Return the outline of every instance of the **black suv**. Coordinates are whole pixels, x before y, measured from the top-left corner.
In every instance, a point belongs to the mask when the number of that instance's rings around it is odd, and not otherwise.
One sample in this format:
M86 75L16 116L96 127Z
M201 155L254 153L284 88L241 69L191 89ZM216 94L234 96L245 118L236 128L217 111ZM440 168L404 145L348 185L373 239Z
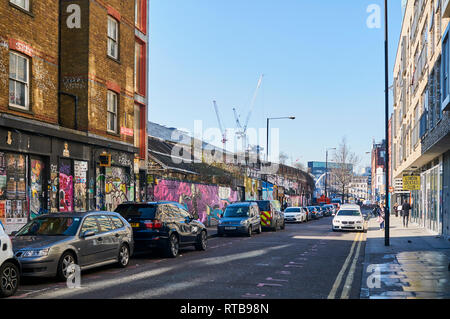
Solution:
M120 204L115 211L128 221L132 227L135 246L135 251L145 251L149 249L156 248L162 251L166 257L175 258L178 254L180 246L194 245L197 250L206 250L207 244L207 230L204 224L197 220L177 202L164 202L154 202L142 203L128 202Z

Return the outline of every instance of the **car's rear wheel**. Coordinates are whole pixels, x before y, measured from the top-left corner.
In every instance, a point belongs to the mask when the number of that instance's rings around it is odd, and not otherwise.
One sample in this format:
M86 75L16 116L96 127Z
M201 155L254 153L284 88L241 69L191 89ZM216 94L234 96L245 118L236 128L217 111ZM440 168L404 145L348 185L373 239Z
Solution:
M122 244L122 245L119 250L118 261L118 263L119 267L124 268L128 266L130 259L130 252L129 248L126 244Z
M202 231L198 236L198 239L196 244L195 245L196 250L201 251L205 251L207 247L207 236L206 231Z
M10 262L5 262L0 268L0 297L9 297L15 294L18 288L20 280L20 276L19 269L14 263Z
M169 239L166 245L165 250L164 252L166 257L173 258L177 257L179 249L179 241L178 237L174 234L172 234L169 238Z

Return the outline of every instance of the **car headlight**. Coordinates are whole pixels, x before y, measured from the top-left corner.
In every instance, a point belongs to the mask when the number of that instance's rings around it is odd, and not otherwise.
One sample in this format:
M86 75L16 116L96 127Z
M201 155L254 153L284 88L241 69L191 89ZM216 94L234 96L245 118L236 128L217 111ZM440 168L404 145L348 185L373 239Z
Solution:
M224 222L221 220L219 220L218 224L222 224Z
M338 224L340 223L340 220L333 220L333 223Z
M21 257L27 258L34 257L41 257L48 256L48 255L50 248L48 248L44 249L28 250L23 251Z
M240 223L241 225L245 225L247 221L245 220L244 220L240 221Z
M356 221L356 223L361 224L364 222L361 220L358 221Z

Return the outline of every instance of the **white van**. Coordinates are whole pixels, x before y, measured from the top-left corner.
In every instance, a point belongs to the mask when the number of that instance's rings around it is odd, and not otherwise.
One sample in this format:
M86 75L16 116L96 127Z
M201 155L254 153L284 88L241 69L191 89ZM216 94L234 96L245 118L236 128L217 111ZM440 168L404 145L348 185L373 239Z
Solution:
M5 297L9 297L15 294L19 286L20 280L20 264L14 255L11 241L8 235L7 235L1 222L0 223L0 298Z

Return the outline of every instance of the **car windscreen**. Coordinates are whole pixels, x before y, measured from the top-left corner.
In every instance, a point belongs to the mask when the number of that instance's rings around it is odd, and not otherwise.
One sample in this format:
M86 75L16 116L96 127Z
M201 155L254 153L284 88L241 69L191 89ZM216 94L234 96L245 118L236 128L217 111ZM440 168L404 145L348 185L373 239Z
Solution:
M228 206L225 211L224 216L225 217L231 218L236 217L248 217L249 211L249 207L247 206Z
M307 209L311 211L312 210L316 211L314 210L316 210L315 207L310 206L306 207L309 208Z
M286 208L285 212L301 212L301 209L299 208Z
M81 217L40 217L31 221L24 226L20 229L16 236L72 236L76 235L78 229L82 219Z
M261 201L257 202L257 203L260 210L261 211L270 211L270 202L268 201Z
M136 218L155 219L155 218L157 207L156 205L120 205L116 208L115 212L119 213L120 215L126 219L132 217Z
M361 213L357 210L341 210L338 212L338 216L361 216Z

